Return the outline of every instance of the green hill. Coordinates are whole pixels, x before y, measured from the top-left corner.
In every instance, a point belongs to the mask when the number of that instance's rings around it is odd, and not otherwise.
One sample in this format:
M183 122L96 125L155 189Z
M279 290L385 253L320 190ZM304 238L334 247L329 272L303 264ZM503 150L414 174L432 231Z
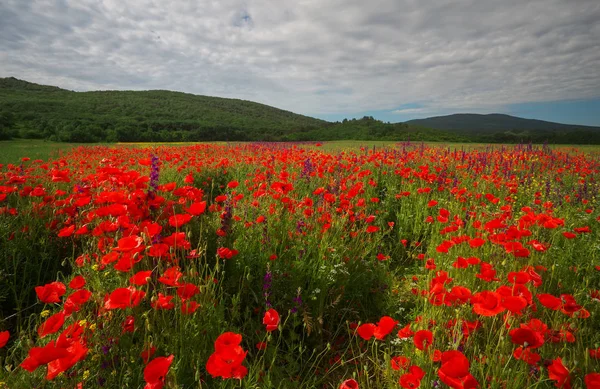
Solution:
M161 90L145 91L110 91L76 92L34 84L12 78L2 78L0 82L0 112L9 112L21 136L33 138L45 138L65 141L80 142L105 140L120 141L175 141L273 139L298 131L315 129L327 122L265 105L242 100L202 96Z
M535 142L566 143L600 143L600 127L595 127L579 125L564 124L532 119L526 119L503 114L452 114L454 115L440 116L413 120L406 122L409 124L422 126L450 132L467 137L479 137L482 141L493 142L531 141Z

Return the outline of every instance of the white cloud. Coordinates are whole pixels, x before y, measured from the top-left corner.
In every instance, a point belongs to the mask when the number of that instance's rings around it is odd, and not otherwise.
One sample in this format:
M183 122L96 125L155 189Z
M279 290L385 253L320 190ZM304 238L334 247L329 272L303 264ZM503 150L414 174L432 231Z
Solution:
M390 113L406 115L411 114L422 114L431 112L431 110L430 109L422 108L407 108L403 109L400 109L394 110Z
M3 0L0 4L0 76L11 76L77 90L110 89L168 89L200 94L247 99L310 115L332 114L387 110L405 114L412 113L397 108L415 102L427 102L420 110L479 111L522 102L600 97L600 1L592 0L565 1L561 0L372 0L278 0L163 1L155 0Z

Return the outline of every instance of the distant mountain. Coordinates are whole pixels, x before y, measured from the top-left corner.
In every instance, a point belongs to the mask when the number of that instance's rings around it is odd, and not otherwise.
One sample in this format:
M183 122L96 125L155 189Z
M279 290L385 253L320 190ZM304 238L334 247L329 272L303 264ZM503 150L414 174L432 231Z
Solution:
M432 117L423 119L410 120L406 123L442 130L448 130L464 132L482 132L489 133L511 131L521 131L525 130L530 131L575 131L579 130L600 131L600 127L595 127L580 125L563 124L539 120L521 118L503 114L452 114L452 115Z

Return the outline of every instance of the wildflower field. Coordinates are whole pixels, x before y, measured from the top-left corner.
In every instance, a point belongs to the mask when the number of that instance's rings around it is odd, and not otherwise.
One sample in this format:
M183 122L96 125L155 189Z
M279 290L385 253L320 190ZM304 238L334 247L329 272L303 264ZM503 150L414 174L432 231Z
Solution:
M251 143L132 147L79 147L50 160L23 159L0 166L0 388L334 388L600 388L600 152L526 145L462 148L403 143L380 147L331 148L320 144Z

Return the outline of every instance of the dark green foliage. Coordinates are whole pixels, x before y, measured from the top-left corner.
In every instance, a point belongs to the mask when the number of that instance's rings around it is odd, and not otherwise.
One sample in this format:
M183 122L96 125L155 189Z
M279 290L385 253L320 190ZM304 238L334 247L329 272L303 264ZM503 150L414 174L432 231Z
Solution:
M406 123L385 123L368 116L366 116L361 119L344 120L343 122L337 122L312 130L294 134L283 140L297 140L301 141L318 140L373 140L406 141L410 140L417 141L437 141L460 142L468 142L469 138L451 133L418 126L410 125Z
M52 87L41 86L12 78L0 79L0 112L10 112L13 116L16 135L22 138L40 138L68 142L119 141L123 142L148 141L280 140L285 134L315 129L329 123L249 101L201 96L169 91L116 91L74 92Z
M0 140L4 140L12 138L15 135L13 130L14 124L14 116L11 112L5 111L0 111Z
M482 143L515 143L522 142L564 144L600 144L600 127L564 124L530 119L525 119L502 114L490 114L486 115L476 114L456 114L422 119L418 119L407 122L412 125L419 125L444 131L449 131L470 138L477 137Z

